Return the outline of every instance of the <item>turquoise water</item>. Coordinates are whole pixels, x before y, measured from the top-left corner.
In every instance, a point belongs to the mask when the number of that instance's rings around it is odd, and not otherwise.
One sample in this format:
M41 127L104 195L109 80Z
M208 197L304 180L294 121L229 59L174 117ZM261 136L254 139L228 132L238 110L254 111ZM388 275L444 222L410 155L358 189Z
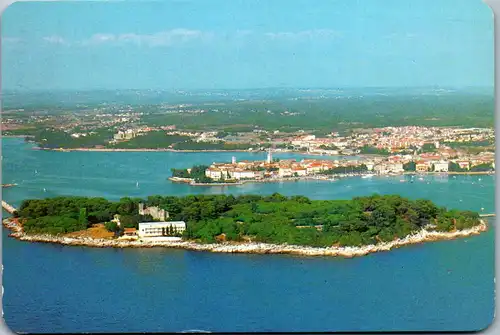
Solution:
M217 331L343 331L478 330L490 325L494 311L494 228L479 236L406 247L396 250L353 259L275 255L234 255L163 249L127 250L99 249L19 242L3 234L4 289L3 306L7 325L15 332L126 332L180 331L194 329ZM314 199L337 199L376 193L395 193L412 198L428 198L443 206L494 213L494 176L435 176L409 183L409 177L348 178L333 182L307 181L220 187L196 187L168 182L169 169L232 159L263 159L266 154L234 153L186 153L152 152L147 153L55 152L31 150L31 146L18 139L4 139L2 143L3 167L2 183L18 183L17 187L3 189L3 200L18 206L23 199L67 195L103 196L113 200L123 196L143 196L158 194L183 195L195 193L215 194L219 193L302 194ZM279 158L305 157L291 154L274 154Z

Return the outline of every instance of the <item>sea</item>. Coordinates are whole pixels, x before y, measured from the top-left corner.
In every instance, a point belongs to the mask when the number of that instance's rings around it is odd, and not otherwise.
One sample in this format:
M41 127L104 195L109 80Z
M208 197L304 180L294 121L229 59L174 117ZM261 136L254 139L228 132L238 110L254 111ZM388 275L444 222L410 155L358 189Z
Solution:
M489 220L490 229L483 234L455 240L425 243L355 258L293 256L287 255L225 254L160 248L142 249L106 249L22 242L9 237L3 227L2 251L4 268L2 281L4 290L2 302L5 322L12 331L42 333L107 332L172 332L195 331L232 332L423 331L474 331L489 327L494 315L494 220ZM328 181L313 180L290 182L201 187L169 182L172 169L235 159L265 159L265 153L84 152L62 152L34 150L32 144L18 138L4 138L2 142L2 183L18 183L15 187L2 189L2 199L18 207L24 199L72 195L118 199L122 197L146 197L150 195L225 194L265 194L304 195L312 199L343 199L374 194L396 194L413 199L426 198L442 206L494 214L495 175L456 176L437 175L423 177L399 176L363 178L353 177ZM277 152L274 157L303 159L305 155Z

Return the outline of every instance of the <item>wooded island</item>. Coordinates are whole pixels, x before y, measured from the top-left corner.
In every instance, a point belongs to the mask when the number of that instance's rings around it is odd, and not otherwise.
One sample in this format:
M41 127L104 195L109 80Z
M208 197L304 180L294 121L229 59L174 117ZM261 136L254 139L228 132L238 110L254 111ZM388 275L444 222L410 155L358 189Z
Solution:
M118 201L112 201L102 198L76 197L61 197L23 201L16 215L25 233L61 235L86 229L97 223L105 223L105 227L119 236L125 228L137 228L140 221L153 219L147 215L139 215L138 207L141 203L168 211L168 221L182 220L186 222L186 229L181 236L184 240L208 243L224 241L245 242L258 242L278 244L288 244L319 247L342 246L360 246L392 241L422 230L441 232L459 231L479 225L481 221L478 213L469 211L451 210L436 205L428 200L410 200L397 195L374 195L366 197L357 197L350 200L312 200L303 196L294 196L288 197L275 193L269 196L257 195L192 195L183 197L169 196L150 196L146 199L132 198L123 198ZM112 220L117 213L120 217L121 225L117 226Z

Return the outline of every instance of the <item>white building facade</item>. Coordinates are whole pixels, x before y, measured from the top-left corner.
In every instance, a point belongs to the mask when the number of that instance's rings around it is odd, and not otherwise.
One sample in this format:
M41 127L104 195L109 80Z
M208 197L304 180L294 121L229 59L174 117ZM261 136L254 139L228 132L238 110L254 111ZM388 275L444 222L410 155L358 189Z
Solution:
M183 221L169 221L165 222L143 222L139 223L138 235L141 237L150 237L171 236L171 230L175 234L181 234L185 231L186 227L186 223Z
M449 167L447 162L440 161L438 162L434 162L434 171L437 172L448 172L448 167Z

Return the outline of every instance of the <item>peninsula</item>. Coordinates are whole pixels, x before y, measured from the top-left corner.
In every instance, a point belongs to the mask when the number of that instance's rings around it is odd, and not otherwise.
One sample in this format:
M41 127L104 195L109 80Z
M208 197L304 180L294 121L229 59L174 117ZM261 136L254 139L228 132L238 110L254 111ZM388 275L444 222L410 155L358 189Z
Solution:
M114 202L101 198L71 197L25 200L11 218L4 220L4 226L12 230L11 236L25 241L57 243L69 245L83 245L97 247L153 247L157 246L234 253L285 253L289 254L355 256L392 249L403 245L455 238L477 234L488 228L477 212L450 210L437 206L428 200L409 200L396 195L376 195L345 200L311 200L303 196L286 197L276 193L269 196L251 195L232 196L220 195L193 195L184 197L166 196L151 196L146 199L123 198Z
M239 161L233 156L231 162L213 162L210 166L204 165L198 165L185 169L171 169L172 175L169 180L173 182L186 183L194 186L239 185L249 182L270 182L293 181L301 179L310 179L333 180L337 177L358 176L369 177L375 175L431 174L437 173L444 174L492 174L494 170L494 163L478 163L470 168L467 162L461 162L468 165L462 168L454 161L438 161L434 155L421 155L421 161L414 161L411 156L391 156L384 160L379 160L371 158L351 159L303 159L299 161L295 159L273 159L271 148L269 149L266 160L245 160Z

